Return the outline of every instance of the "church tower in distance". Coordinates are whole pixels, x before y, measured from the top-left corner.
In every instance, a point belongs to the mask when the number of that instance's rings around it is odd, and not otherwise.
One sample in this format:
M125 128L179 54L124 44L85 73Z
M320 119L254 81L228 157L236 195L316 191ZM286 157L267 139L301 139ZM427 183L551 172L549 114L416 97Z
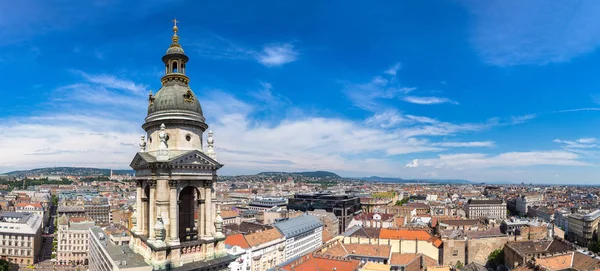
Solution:
M225 236L222 232L222 219L216 209L214 184L217 178L217 172L223 165L216 161L216 155L213 148L212 132L209 133L208 150L203 151L203 133L208 129L199 100L189 86L189 79L186 75L186 65L189 59L179 43L177 21L174 22L172 42L162 60L165 65L165 75L161 78L162 88L154 95L150 93L148 101L148 113L142 128L148 133L142 136L140 148L130 165L136 172L137 192L136 208L133 219L132 238L130 245L135 252L141 254L155 270L224 270L234 258L226 253L224 243Z

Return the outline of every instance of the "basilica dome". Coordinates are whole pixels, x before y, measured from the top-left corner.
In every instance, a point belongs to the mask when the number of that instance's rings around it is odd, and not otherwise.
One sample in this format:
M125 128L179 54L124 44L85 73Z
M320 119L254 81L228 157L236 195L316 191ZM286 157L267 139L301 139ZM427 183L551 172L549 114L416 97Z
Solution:
M186 74L186 65L189 59L184 53L183 49L179 43L178 28L174 25L173 30L172 42L162 60L165 66L165 74L161 79L162 86L154 96L151 92L148 99L148 108L146 122L143 126L144 129L151 127L157 128L162 123L180 123L184 122L190 125L200 127L203 131L208 127L205 122L201 105L196 96L189 86L189 79Z

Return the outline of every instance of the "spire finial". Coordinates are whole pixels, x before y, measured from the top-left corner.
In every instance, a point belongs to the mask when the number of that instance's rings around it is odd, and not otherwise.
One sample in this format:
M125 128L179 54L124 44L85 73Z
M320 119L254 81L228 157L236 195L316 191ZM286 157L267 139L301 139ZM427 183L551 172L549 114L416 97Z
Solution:
M174 23L173 30L172 44L171 47L175 46L179 46L178 42L179 38L177 34L178 30L178 29L177 23L181 22L176 20L177 19L173 19L172 22Z

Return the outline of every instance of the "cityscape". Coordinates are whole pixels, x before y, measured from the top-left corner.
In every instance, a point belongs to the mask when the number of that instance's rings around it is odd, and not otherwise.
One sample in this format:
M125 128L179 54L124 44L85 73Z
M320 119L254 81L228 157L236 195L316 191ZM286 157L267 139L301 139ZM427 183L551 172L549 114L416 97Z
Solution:
M361 3L349 0L348 7L320 1L290 1L199 3L189 1L133 0L126 5L117 1L93 1L67 5L60 1L26 1L0 5L0 49L0 67L7 76L7 97L0 101L2 159L0 165L0 270L113 271L489 271L600 271L600 147L597 143L600 97L594 72L600 58L598 32L588 26L597 24L600 3L580 2L578 7L546 1L442 1ZM65 84L64 74L81 82Z

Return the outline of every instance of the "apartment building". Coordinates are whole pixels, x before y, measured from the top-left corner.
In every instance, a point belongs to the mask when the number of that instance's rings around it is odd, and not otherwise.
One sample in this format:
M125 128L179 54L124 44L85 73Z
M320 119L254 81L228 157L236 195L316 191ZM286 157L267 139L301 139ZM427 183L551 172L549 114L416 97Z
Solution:
M21 266L31 265L35 263L40 252L42 237L42 216L33 213L19 212L2 212L0 215L0 239L1 243L0 250L0 258L14 264Z
M490 199L470 199L465 206L465 211L468 219L474 219L482 217L500 219L505 219L507 214L506 202L502 200Z
M89 228L95 226L95 222L89 217L78 217L68 218L65 214L59 218L58 225L58 232L56 236L57 240L57 253L56 257L58 264L63 265L81 264L88 265L89 239Z

